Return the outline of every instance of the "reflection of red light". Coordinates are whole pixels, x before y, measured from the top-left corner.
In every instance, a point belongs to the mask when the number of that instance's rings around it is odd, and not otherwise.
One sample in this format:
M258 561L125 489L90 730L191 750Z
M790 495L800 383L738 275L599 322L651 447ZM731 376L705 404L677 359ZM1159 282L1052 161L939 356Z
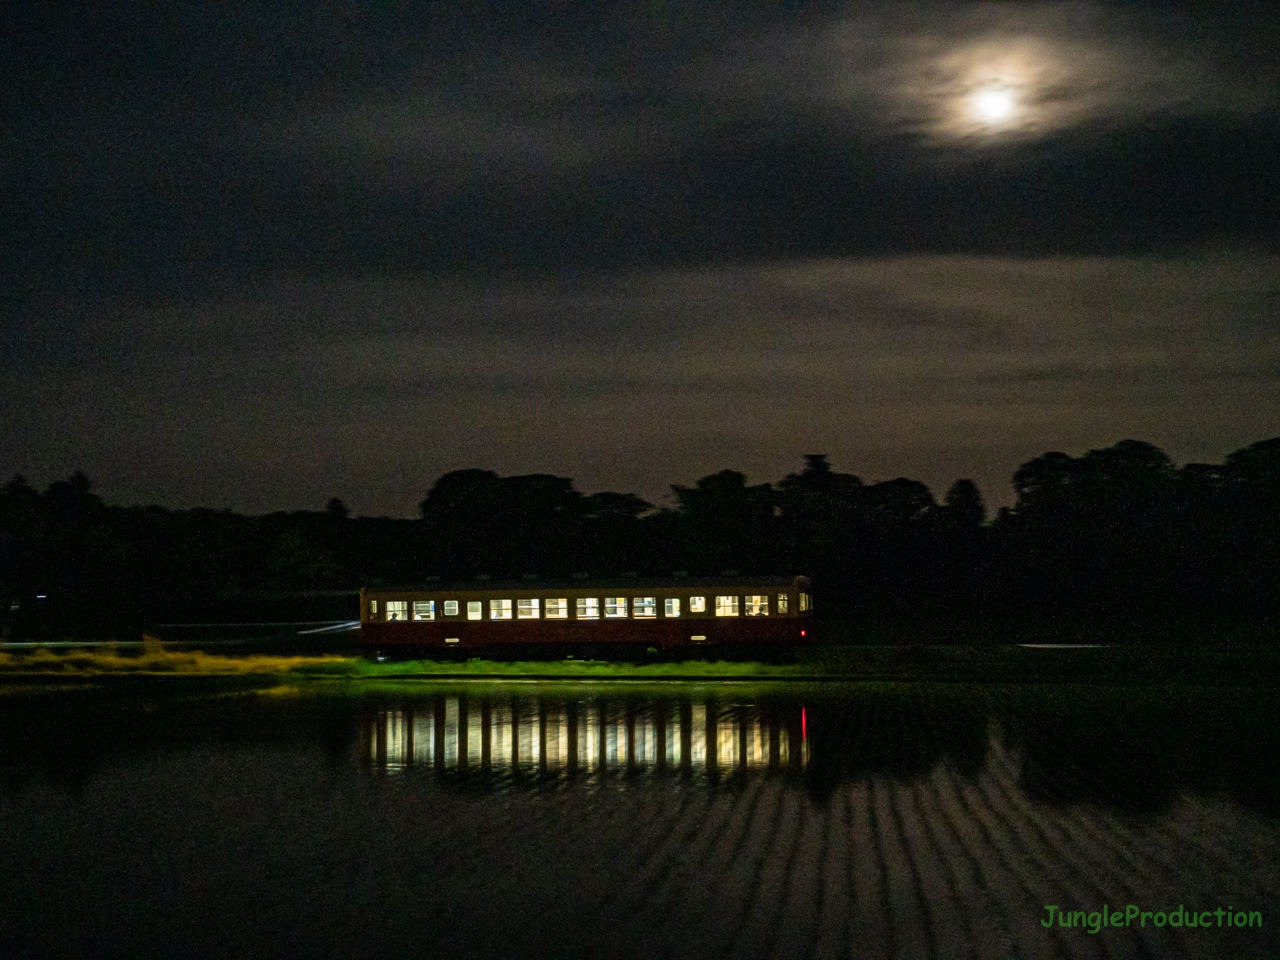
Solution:
M806 710L802 706L802 739L807 739L807 721Z

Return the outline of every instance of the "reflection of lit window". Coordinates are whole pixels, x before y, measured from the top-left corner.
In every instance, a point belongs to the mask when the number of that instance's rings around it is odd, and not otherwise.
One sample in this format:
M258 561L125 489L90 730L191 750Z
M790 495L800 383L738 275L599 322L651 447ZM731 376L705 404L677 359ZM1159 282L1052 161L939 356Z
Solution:
M408 620L408 601L393 601L386 602L386 619L389 621Z
M674 764L678 764L682 761L681 746L681 720L677 712L669 721L666 727L666 754L668 761Z
M431 764L434 760L434 715L416 716L413 725L413 758L415 762Z
M717 596L715 612L716 616L739 616L739 598L736 596Z
M519 719L518 728L512 731L519 765L525 767L536 767L541 759L540 748L539 723L537 716L522 712Z
M635 759L637 767L644 767L653 766L656 760L657 746L655 729L652 720L641 718L636 721L635 727L634 750Z
M482 605L480 601L469 601L467 604L467 616L468 620L478 620L482 619Z
M640 597L633 600L633 616L637 618L651 618L656 616L656 598L652 597Z
M593 768L597 765L599 757L598 747L599 743L600 714L598 708L594 706L588 706L580 716L579 725L579 761Z
M700 596L695 596L690 598L689 608L691 613L701 613L705 612L705 598Z
M627 598L623 597L605 597L605 618L625 618L627 615Z
M539 599L522 599L517 601L517 617L520 619L537 619L539 616Z
M664 615L667 617L679 617L681 603L680 598L666 598L664 604Z
M483 755L483 732L482 717L480 711L472 709L468 714L466 723L467 735L467 751L466 755L469 763L479 764Z
M788 613L788 594L784 593L779 593L777 599L777 611L779 615Z
M732 768L739 763L740 725L735 719L718 723L716 729L715 740L717 751L717 762L720 767Z
M509 599L495 599L490 601L490 618L494 620L504 620L512 618L512 601Z
M492 740L491 753L491 762L496 765L501 766L509 765L512 761L512 728L510 706L498 703L492 707L491 736Z
M597 619L599 616L599 602L598 598L578 598L576 601L576 614L578 619Z
M445 703L444 732L444 762L446 766L456 767L458 759L459 723L459 699L455 697L447 697Z
M378 601L375 599L369 601L370 603L369 612L371 616L376 616L378 612Z
M558 598L556 599L547 599L545 603L545 618L550 619L558 619L567 618L567 598Z
M401 769L406 764L408 739L405 718L401 711L388 711L386 719L386 765L389 770Z
M769 599L767 595L747 595L744 599L745 611L746 616L767 616L769 612Z
M745 761L748 766L765 766L768 761L767 731L758 720L748 726L747 741L747 749Z
M690 761L693 766L705 766L707 759L707 719L706 708L704 704L692 704L691 709L690 752Z
M455 600L446 600L444 603L444 614L447 616L456 616L459 611L459 602Z
M568 726L567 719L562 711L555 709L547 709L544 713L546 728L546 744L545 763L547 767L552 769L564 767L568 759Z
M556 741L558 750L557 755L560 761L560 765L566 765L569 758L569 725L566 717L561 718L558 714L557 719L557 732Z
M413 610L415 621L431 620L435 620L435 601L427 600L429 601L414 601Z

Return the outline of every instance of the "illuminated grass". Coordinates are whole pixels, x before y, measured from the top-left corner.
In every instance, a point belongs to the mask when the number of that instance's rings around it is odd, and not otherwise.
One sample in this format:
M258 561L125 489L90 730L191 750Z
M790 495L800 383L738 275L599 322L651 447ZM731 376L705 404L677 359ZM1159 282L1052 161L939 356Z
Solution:
M140 653L126 653L112 647L55 652L45 647L19 653L0 652L0 676L57 676L70 678L125 675L235 676L288 674L296 678L335 679L363 679L427 677L572 677L609 679L675 677L696 679L702 677L787 678L812 673L811 669L790 665L777 665L754 662L691 661L678 663L633 664L602 661L493 661L489 660L443 661L422 660L381 662L343 656L286 656L264 655L228 656L197 651L170 651L157 644L146 644Z
M141 653L123 653L113 647L62 652L41 648L19 653L0 652L0 676L58 675L70 678L115 675L154 675L229 676L305 672L351 674L352 658L336 656L271 656L267 655L225 656L196 651L168 651L158 644L146 644Z
M955 646L921 647L829 647L802 651L798 664L732 660L635 663L599 660L373 660L358 656L320 655L215 654L197 650L172 650L155 641L138 648L38 648L16 652L0 650L0 678L82 678L137 675L166 676L286 676L298 680L504 679L695 680L705 679L766 680L844 679L864 681L917 682L928 680L976 682L1087 679L1139 684L1179 678L1200 683L1228 682L1273 683L1280 674L1280 657L1273 651L1225 652L1195 648L1123 648L1056 653L1005 646L972 649Z

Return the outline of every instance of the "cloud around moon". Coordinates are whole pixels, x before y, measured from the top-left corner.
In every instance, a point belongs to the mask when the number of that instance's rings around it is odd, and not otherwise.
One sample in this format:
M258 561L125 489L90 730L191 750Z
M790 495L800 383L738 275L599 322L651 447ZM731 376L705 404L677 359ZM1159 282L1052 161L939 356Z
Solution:
M851 14L824 24L811 43L816 74L829 86L831 107L848 109L866 129L888 135L908 134L939 146L989 140L993 130L1022 139L1055 135L1080 125L1214 114L1248 115L1276 108L1275 89L1265 72L1250 76L1232 68L1231 59L1195 35L1185 36L1157 16L1082 3L1028 4L1000 7L997 16L990 5L976 4L930 8L931 16Z

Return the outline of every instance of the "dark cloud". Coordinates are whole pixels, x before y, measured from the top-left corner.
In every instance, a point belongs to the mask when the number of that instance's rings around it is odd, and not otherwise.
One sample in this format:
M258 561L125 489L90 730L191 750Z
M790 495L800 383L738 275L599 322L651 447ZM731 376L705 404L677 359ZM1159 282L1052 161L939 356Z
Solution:
M395 262L441 269L535 267L790 253L933 250L1029 252L1157 246L1224 234L1274 240L1276 152L1276 28L1267 16L1191 16L1087 4L915 4L796 13L398 10L162 11L47 13L49 23L13 33L9 53L23 98L11 119L17 145L5 164L16 210L7 239L32 274L114 288L132 276L178 284L283 266L358 269ZM1020 102L1010 121L988 130L971 115L970 93L990 81L1007 84Z
M1181 459L1212 460L1259 437L1280 433L1280 259L1270 256L1010 259L946 256L842 259L633 272L577 282L522 280L485 284L389 277L361 282L298 280L261 297L148 311L126 356L111 346L117 316L88 316L80 326L74 362L37 364L9 377L7 392L34 414L8 438L14 460L53 469L60 463L82 464L124 497L145 500L158 488L170 502L223 503L256 510L284 503L320 503L337 490L359 509L409 513L435 475L473 464L509 473L539 471L575 476L587 489L627 489L660 500L666 487L732 464L768 481L795 469L802 451L825 450L840 467L877 480L907 473L941 490L960 475L978 478L991 502L1008 501L1011 469L1047 448L1084 449L1134 435L1156 442ZM161 463L165 479L135 465Z

